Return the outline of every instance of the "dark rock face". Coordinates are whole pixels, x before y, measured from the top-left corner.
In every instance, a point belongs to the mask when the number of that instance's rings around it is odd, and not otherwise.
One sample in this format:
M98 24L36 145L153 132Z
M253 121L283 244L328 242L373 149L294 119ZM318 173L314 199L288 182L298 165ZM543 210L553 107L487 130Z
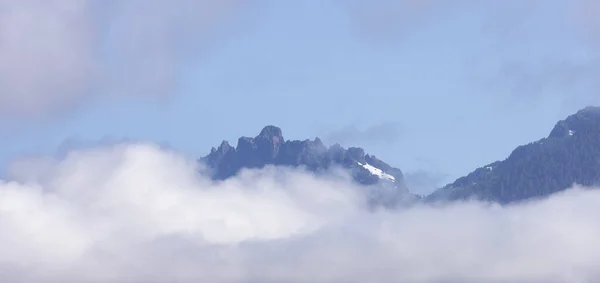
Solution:
M517 147L507 159L484 166L429 195L426 200L453 200L473 198L496 202L504 204L535 198L544 197L566 189L575 184L587 186L595 186L600 184L600 107L587 107L557 123L550 133L548 137L535 142Z
M408 194L402 171L376 158L365 153L364 149L357 147L345 149L338 144L328 147L318 138L312 140L303 140L285 141L280 128L270 125L262 129L258 136L253 138L247 137L238 138L238 144L236 148L232 147L224 140L218 148L213 148L209 154L199 160L213 170L213 179L222 180L235 176L242 168L261 168L267 165L273 165L297 167L301 166L310 172L323 173L335 165L347 169L358 183L365 185L383 184L397 192Z

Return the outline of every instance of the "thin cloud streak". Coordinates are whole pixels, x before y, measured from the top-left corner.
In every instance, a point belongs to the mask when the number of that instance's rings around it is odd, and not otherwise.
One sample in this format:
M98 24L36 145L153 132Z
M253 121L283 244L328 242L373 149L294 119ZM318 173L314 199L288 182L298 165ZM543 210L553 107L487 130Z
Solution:
M376 124L365 127L360 127L354 124L343 127L329 132L323 136L326 141L348 144L357 144L380 143L392 144L398 141L402 136L401 127L399 123L391 122L386 122L384 123Z

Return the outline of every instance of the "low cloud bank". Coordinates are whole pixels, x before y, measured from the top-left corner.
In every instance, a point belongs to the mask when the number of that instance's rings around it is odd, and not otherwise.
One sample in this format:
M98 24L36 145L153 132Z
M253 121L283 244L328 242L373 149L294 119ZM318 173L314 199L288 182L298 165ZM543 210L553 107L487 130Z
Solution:
M418 206L396 211L368 211L362 191L343 176L317 177L293 169L271 168L244 172L239 177L223 182L214 182L197 173L201 169L194 161L151 144L127 143L71 151L63 159L39 158L17 160L9 169L10 180L0 183L0 276L4 282L387 282L587 282L600 278L600 225L596 217L600 214L600 192L576 188L542 201L507 207L475 202L456 203L440 206Z

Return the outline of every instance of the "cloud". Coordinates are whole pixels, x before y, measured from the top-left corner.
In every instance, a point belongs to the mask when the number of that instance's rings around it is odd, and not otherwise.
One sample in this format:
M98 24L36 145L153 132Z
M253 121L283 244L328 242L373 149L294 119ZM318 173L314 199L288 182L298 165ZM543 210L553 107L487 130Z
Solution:
M408 172L404 173L405 183L412 193L415 193L423 195L427 195L438 189L444 185L443 183L448 177L448 175L436 172L429 171L423 170L416 170L418 171Z
M360 34L370 39L378 40L397 36L437 18L439 12L444 12L448 9L461 4L466 0L461 0L452 2L440 0L377 0L368 2L360 1L340 1L340 5L342 5L349 14Z
M579 0L572 2L573 8L572 19L582 28L588 36L592 37L593 41L597 44L600 36L600 21L597 16L598 11L600 11L600 3L596 0Z
M464 39L457 35L473 28L485 32L485 36L506 36L519 30L526 21L538 11L542 9L549 4L539 0L531 0L519 1L511 0L499 2L493 1L460 0L451 2L440 0L378 0L369 2L359 1L344 1L340 3L345 9L360 33L369 37L396 37L405 33L418 30L430 24L443 28L445 33L449 32L449 28L461 28L450 31L457 34L456 39ZM453 25L453 22L459 20L459 24L465 21L478 21L473 25L468 27L460 25ZM588 9L590 0L575 0L576 6L584 6ZM443 37L445 35L438 33L433 36ZM562 16L568 16L565 10Z
M565 94L562 104L565 105L580 98L596 98L595 90L600 88L598 81L600 77L600 70L599 57L591 56L584 58L547 58L525 62L517 59L501 59L497 61L499 68L492 68L481 63L486 59L480 61L479 65L469 70L469 79L485 91L490 89L499 90L513 101L521 103L528 99L548 98L548 94Z
M467 58L468 80L481 85L484 89L494 89L507 94L511 100L523 102L523 98L547 98L548 94L567 93L564 100L573 99L578 96L593 95L599 86L597 79L600 73L599 54L592 38L599 36L593 32L595 28L586 12L590 5L587 0L550 2L535 0L517 2L507 1L494 6L484 28L481 36L484 40L479 49Z
M507 207L475 202L470 202L433 206L418 206L397 210L366 211L363 193L345 178L316 177L296 170L271 167L257 171L246 171L236 178L223 182L214 182L197 173L199 165L175 152L162 150L157 145L138 143L123 143L71 151L62 159L44 158L19 160L10 169L10 179L0 184L0 271L0 277L9 282L332 282L587 282L599 279L600 245L596 244L600 229L596 219L600 205L600 191L575 189L542 201Z
M600 6L596 0L542 1L538 0L478 1L468 0L452 1L430 0L379 0L375 1L349 1L344 2L357 31L370 42L383 43L396 43L395 47L411 46L410 40L420 40L420 44L437 44L436 51L452 53L464 65L455 67L465 73L465 80L473 93L489 93L504 95L510 101L523 102L523 98L546 99L548 94L569 93L563 96L568 104L570 100L593 99L600 88L599 79L600 68L598 48L600 43L600 21L597 16Z
M331 131L324 135L325 140L338 143L371 143L375 142L388 143L393 143L398 141L401 136L400 125L394 122L383 122L385 123L376 124L361 128L354 124L346 126L342 128Z
M106 1L92 0L0 0L0 90L0 116L32 117L59 112L90 98L133 96L162 96L175 91L177 83L176 78L178 70L182 68L185 61L191 61L197 58L197 54L224 24L232 20L243 6L244 1L238 0L212 1L203 0L199 1L184 0L166 1L157 0L141 1L110 0Z
M0 5L0 90L0 113L33 113L45 108L57 109L73 102L83 90L94 70L93 57L93 42L90 19L86 16L88 12L88 2L84 0L55 0L43 1L25 0L21 1L1 0Z

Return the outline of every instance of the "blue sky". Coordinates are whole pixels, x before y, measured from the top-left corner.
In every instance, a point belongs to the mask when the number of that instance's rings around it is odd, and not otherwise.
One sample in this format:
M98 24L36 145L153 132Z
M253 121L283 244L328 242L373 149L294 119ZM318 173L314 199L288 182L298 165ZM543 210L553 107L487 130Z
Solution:
M356 2L352 1L283 1L265 0L245 4L235 16L216 28L211 27L209 36L202 37L200 49L172 48L142 56L144 46L134 48L141 67L120 66L119 74L126 83L129 78L151 83L157 77L137 75L162 66L154 55L169 55L175 86L160 97L109 95L115 90L105 86L85 91L96 94L66 109L31 122L24 122L22 117L5 115L1 129L0 160L2 164L19 155L53 153L64 140L98 141L106 138L146 140L165 143L194 157L202 156L224 139L234 143L240 135L254 136L267 124L280 125L287 139L324 138L328 144L339 142L344 146L360 146L408 174L421 172L441 183L449 182L480 166L506 157L517 146L546 136L557 121L585 106L599 104L594 34L578 21L575 7L580 1L458 1L452 4L434 0L425 1L414 11L407 1ZM166 29L181 36L198 36L188 30ZM122 62L107 48L105 62ZM174 38L168 37L146 42L158 45ZM104 44L108 46L121 39L106 37ZM126 88L131 93L145 88ZM114 14L108 13L104 17L110 21ZM102 49L102 41L93 47Z

